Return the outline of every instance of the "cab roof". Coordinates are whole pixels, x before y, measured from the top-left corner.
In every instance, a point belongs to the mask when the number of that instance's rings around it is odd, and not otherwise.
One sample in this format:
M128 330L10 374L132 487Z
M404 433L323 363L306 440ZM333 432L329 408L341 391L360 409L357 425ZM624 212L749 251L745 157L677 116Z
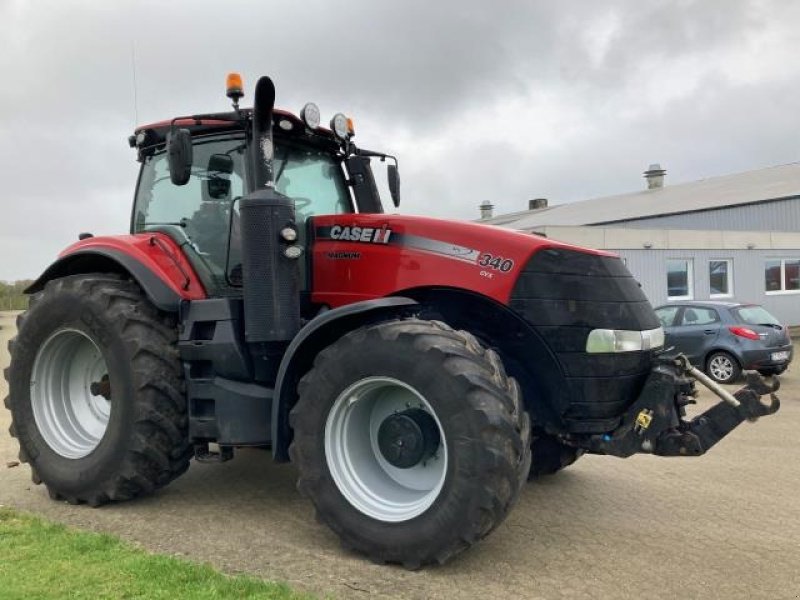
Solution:
M138 148L140 153L155 150L166 143L166 136L172 124L189 130L193 136L211 135L221 133L244 131L245 124L251 119L252 109L241 109L239 113L233 112L201 114L161 121L136 127L134 135L129 138L130 146ZM280 109L273 109L273 130L276 135L300 138L312 143L326 146L331 145L338 148L338 143L330 129L320 127L309 129L302 120L291 112Z

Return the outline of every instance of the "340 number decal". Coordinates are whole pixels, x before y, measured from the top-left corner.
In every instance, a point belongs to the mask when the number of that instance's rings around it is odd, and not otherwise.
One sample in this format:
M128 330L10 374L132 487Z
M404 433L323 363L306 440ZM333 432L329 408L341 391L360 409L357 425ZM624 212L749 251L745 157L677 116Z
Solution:
M481 267L486 267L504 272L509 272L514 266L514 261L511 259L507 259L503 257L485 253L480 256L478 263Z

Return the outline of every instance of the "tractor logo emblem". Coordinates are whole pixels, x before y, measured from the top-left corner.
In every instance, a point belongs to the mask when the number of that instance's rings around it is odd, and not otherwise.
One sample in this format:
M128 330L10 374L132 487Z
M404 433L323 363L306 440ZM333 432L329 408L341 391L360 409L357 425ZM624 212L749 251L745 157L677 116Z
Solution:
M330 238L334 240L349 241L380 244L388 244L390 238L393 231L386 226L379 228L352 226L354 227L333 225L330 230Z

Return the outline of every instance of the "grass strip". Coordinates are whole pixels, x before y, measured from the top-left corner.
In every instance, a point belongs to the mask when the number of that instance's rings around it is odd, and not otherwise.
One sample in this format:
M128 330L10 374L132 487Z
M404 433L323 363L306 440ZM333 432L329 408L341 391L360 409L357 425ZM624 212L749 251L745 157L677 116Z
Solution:
M246 576L228 576L207 565L198 564L172 557L148 553L109 535L78 531L0 506L0 596L3 600L30 599L92 599L103 598L136 599L174 599L189 598L195 600L239 598L280 600L310 598L292 591L286 584L273 583Z

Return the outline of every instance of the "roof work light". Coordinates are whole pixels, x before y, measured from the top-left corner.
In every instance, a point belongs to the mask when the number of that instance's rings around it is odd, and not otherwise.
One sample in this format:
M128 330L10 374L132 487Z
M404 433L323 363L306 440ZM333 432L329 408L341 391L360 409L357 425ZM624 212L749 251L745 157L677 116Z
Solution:
M301 118L309 129L315 129L320 125L320 111L318 106L312 102L308 102L303 107L300 113Z
M336 113L332 119L331 118L330 126L336 137L342 140L346 140L348 136L348 128L347 117L341 113Z

